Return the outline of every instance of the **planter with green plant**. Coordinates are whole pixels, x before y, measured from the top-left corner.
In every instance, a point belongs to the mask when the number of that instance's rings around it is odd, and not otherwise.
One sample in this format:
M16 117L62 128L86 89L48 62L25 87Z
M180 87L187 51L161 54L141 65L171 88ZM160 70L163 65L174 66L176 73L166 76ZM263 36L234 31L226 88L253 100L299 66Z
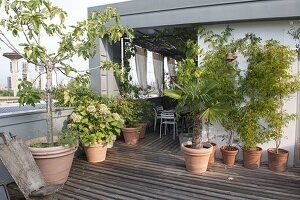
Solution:
M235 164L236 158L239 150L235 145L234 147L235 133L237 132L237 128L239 123L239 116L238 105L236 104L229 109L227 115L222 119L221 123L224 128L225 129L227 134L224 136L224 140L225 138L227 139L227 143L220 148L223 160L223 163L229 166L233 166Z
M188 106L190 111L190 116L193 117L194 123L194 133L192 141L192 144L186 143L181 144L181 149L184 154L186 167L187 170L194 173L204 173L207 169L208 163L210 155L213 149L212 145L208 143L203 143L202 138L203 121L204 121L203 117L208 108L212 110L217 111L219 110L212 107L207 106L209 102L213 101L213 97L215 97L217 90L217 84L215 80L206 79L203 75L205 69L199 68L195 60L198 56L199 52L199 48L196 41L189 40L187 44L187 50L185 59L179 63L178 67L177 76L178 77L175 90L166 90L165 94L170 97L178 100L178 104L176 108L179 112L184 106Z
M152 121L153 115L152 107L153 107L152 103L148 101L145 99L137 99L137 102L139 110L143 111L141 112L142 116L141 116L139 124L141 128L140 130L140 134L139 138L142 139L145 137L146 129L150 121Z
M111 113L107 106L96 101L90 101L86 106L82 105L77 107L71 116L71 129L78 131L80 140L84 148L88 161L92 163L101 162L105 160L106 156L107 147L107 143L111 142L112 138L120 133L121 129L124 125L123 119L116 113Z
M234 105L238 97L237 92L238 81L240 76L240 71L238 68L238 64L232 56L233 59L227 59L226 56L229 52L235 52L242 44L242 40L236 40L230 39L231 34L232 30L228 25L220 34L216 34L210 31L202 31L206 43L210 46L210 49L203 54L202 64L200 68L204 68L202 76L208 79L215 81L217 85L216 87L216 91L209 102L206 103L207 108L203 114L203 118L205 122L206 131L207 137L208 142L213 145L213 151L209 159L209 163L214 163L217 146L213 141L214 137L210 130L211 125L215 123L220 123L222 119L227 118L226 113L227 115L229 109Z
M287 46L281 44L277 41L273 40L268 40L264 45L260 47L260 61L250 69L252 73L256 73L261 70L265 72L252 81L258 82L258 96L263 106L264 112L262 113L265 120L265 124L267 125L267 132L270 138L275 141L275 148L268 148L268 165L270 170L277 172L282 172L286 171L288 159L288 151L280 148L281 139L284 135L284 128L287 127L290 121L295 119L295 114L288 113L283 107L285 102L289 100L292 95L300 89L299 75L293 73L292 68L295 52Z
M256 146L269 141L270 139L275 138L279 139L282 135L282 127L286 125L291 116L284 112L282 108L285 98L299 86L295 76L291 74L290 70L292 59L292 51L286 47L273 40L266 41L264 46L261 43L261 39L253 34L248 34L246 37L248 41L244 54L247 59L249 64L245 76L242 80L241 91L246 100L241 110L241 116L238 130L240 134L240 138L244 142L243 153L244 166L247 168L254 169L259 168L261 159L262 149Z
M122 128L122 131L124 138L126 144L134 145L137 144L140 137L140 131L141 127L139 123L141 121L142 117L142 111L138 105L138 100L136 99L131 98L127 97L120 97L117 101L116 107L113 110L118 111L124 120L126 126Z
M51 2L45 0L37 1L35 0L21 1L16 0L12 1L5 0L0 2L1 13L5 13L5 19L1 19L0 25L6 29L6 31L0 30L0 41L10 49L16 53L28 62L43 70L39 74L35 81L42 75L46 74L46 92L47 128L47 136L45 139L48 145L42 150L46 155L48 150L51 152L54 145L53 126L52 79L52 74L58 72L68 76L71 71L76 72L76 68L67 63L76 55L86 59L95 54L97 39L107 37L110 42L117 42L125 35L130 38L132 37L132 30L126 27L120 26L120 21L115 9L109 8L102 12L94 12L89 15L87 20L76 23L76 25L68 27L64 24L67 13L57 6L53 6ZM19 103L22 105L27 104L34 105L42 100L42 94L34 90L33 83L24 80L19 86ZM51 52L47 47L43 46L42 41L55 39L59 37L58 48ZM23 43L18 45L24 50L20 51L8 37L9 32L15 37L22 35ZM43 166L57 166L55 158L59 159L59 156L53 154L53 159L49 159L50 163ZM52 169L40 169L43 174Z

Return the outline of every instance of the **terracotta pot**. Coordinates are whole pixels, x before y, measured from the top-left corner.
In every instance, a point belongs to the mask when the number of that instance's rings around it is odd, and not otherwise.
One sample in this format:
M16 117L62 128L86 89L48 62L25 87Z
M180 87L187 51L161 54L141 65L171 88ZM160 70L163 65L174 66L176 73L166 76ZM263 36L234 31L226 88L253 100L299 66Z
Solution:
M105 143L98 143L98 144L91 146L84 146L84 151L85 151L88 162L92 163L96 163L104 161L106 157L107 148L107 144Z
M139 124L140 126L140 131L139 138L142 139L145 137L146 130L147 124L148 123L141 123Z
M137 144L139 139L139 135L138 128L122 128L122 132L124 136L125 143L128 144L133 145Z
M229 149L228 151L227 146L223 146L220 148L222 155L223 159L223 163L229 166L233 166L235 163L236 157L238 153L238 148L236 147L231 147L230 151Z
M260 167L262 153L262 149L259 147L257 147L256 150L249 150L243 149L243 157L244 167L250 169L256 169Z
M215 157L217 148L217 144L213 143L209 143L213 146L212 154L211 152L208 163L212 164L213 163L215 162Z
M34 148L29 146L36 143L47 143L46 137L42 137L26 141L27 146L28 145L31 152L39 168L45 179L48 184L63 184L67 181L72 164L75 152L78 148L65 146L60 146L41 148ZM58 141L58 137L54 137L54 142Z
M194 173L202 173L206 171L207 169L209 158L210 154L212 153L213 149L212 145L208 143L204 145L207 148L195 149L189 148L188 143L186 142L181 144L181 149L184 154L185 162L187 171Z
M287 168L287 164L288 160L289 152L283 149L278 149L278 155L275 148L272 148L268 149L268 163L269 169L275 172L285 172Z

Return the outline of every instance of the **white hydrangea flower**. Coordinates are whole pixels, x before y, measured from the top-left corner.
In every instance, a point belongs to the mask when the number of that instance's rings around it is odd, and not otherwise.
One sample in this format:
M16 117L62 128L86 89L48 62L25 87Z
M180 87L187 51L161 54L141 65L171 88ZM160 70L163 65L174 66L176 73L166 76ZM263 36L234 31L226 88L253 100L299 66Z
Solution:
M110 110L108 108L105 104L100 104L100 109L99 110L101 114L110 114Z
M93 105L87 107L87 111L90 113L92 113L96 112L96 110L95 106L91 106Z
M75 123L79 123L81 121L82 117L82 116L75 113L72 113L70 117L71 117L71 118Z
M123 121L123 120L118 113L112 113L112 118L113 116L114 120L119 121Z

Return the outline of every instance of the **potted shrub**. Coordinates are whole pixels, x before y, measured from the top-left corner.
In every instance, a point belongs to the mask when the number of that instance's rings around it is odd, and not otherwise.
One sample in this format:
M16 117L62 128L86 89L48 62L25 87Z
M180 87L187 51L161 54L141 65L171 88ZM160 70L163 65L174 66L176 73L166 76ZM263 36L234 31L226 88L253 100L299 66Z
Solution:
M111 113L107 106L96 101L92 101L86 105L78 106L71 116L71 128L78 131L80 140L84 148L88 161L92 163L100 162L104 161L106 157L107 147L107 143L110 143L113 137L120 133L121 129L124 125L123 119L116 113Z
M121 26L119 22L119 17L116 13L116 9L108 8L102 12L95 12L90 14L87 20L76 23L76 25L67 27L64 22L67 15L61 8L54 6L48 1L37 1L33 0L23 1L13 0L15 1L0 1L0 6L7 19L1 19L1 25L7 29L7 32L0 31L1 38L1 42L24 59L29 63L43 69L35 80L40 76L46 74L46 99L47 121L47 137L43 139L49 144L44 148L40 150L46 154L53 153L52 149L55 143L55 137L53 137L53 120L52 113L53 109L52 96L52 73L60 72L68 77L71 71L76 71L74 67L67 63L76 55L86 59L95 54L96 44L96 40L99 38L107 37L110 42L120 41L124 34L127 34L127 37L132 38L132 33L131 29ZM19 87L20 95L19 101L21 105L27 104L34 105L39 102L42 98L41 94L33 89L33 83L24 80ZM60 39L58 42L58 50L49 52L49 49L42 45L41 41L52 40L54 36ZM15 38L20 35L24 36L24 42L19 45L24 50L20 52L7 35L9 31ZM55 159L49 159L50 163L44 166L51 166L56 165ZM53 156L58 158L61 156L54 153Z
M223 161L223 163L229 166L233 166L235 163L238 152L239 151L237 147L233 145L234 141L234 134L237 130L237 124L239 124L239 117L238 112L239 112L237 107L231 107L231 108L226 116L226 117L223 118L221 122L222 125L225 129L227 133L228 134L224 136L227 140L227 141L226 145L223 145L220 149L222 155Z
M141 121L142 117L142 111L138 105L138 101L135 99L127 97L120 97L117 102L117 104L115 110L117 110L120 114L124 120L126 126L122 128L122 131L124 138L126 144L134 145L137 144L140 137L140 131L141 127L139 123Z
M145 99L137 99L138 102L137 103L140 111L141 109L142 113L142 116L141 116L139 124L140 128L140 133L139 138L142 139L145 137L146 129L149 122L150 121L152 120L153 116L153 112L152 107L153 107L152 103L148 101Z

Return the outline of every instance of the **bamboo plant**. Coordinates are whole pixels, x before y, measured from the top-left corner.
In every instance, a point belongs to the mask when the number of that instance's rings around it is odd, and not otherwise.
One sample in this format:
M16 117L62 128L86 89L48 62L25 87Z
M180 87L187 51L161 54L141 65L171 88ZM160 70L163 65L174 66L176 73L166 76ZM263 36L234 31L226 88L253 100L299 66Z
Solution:
M6 18L1 19L1 25L4 29L0 29L0 41L10 49L18 54L28 62L44 69L44 72L40 73L39 76L46 74L47 133L47 140L49 145L53 145L52 88L52 73L60 72L66 76L70 76L70 72L76 72L75 67L68 64L75 55L87 59L91 56L95 55L96 51L96 40L100 38L107 38L111 43L119 41L125 35L130 38L132 37L132 29L122 26L116 10L110 7L103 11L90 13L87 20L79 21L75 25L67 27L65 21L67 14L64 10L55 6L48 0L30 0L26 1L20 0L0 0L1 12L6 13ZM37 93L32 93L33 84L27 81L20 84L20 90L26 91L21 93L20 100L20 104L29 104L34 105L42 99L41 94ZM51 52L43 45L41 41L49 40L53 40L58 37L57 49ZM23 42L18 45L13 42L9 37L9 32L16 38L20 38Z

